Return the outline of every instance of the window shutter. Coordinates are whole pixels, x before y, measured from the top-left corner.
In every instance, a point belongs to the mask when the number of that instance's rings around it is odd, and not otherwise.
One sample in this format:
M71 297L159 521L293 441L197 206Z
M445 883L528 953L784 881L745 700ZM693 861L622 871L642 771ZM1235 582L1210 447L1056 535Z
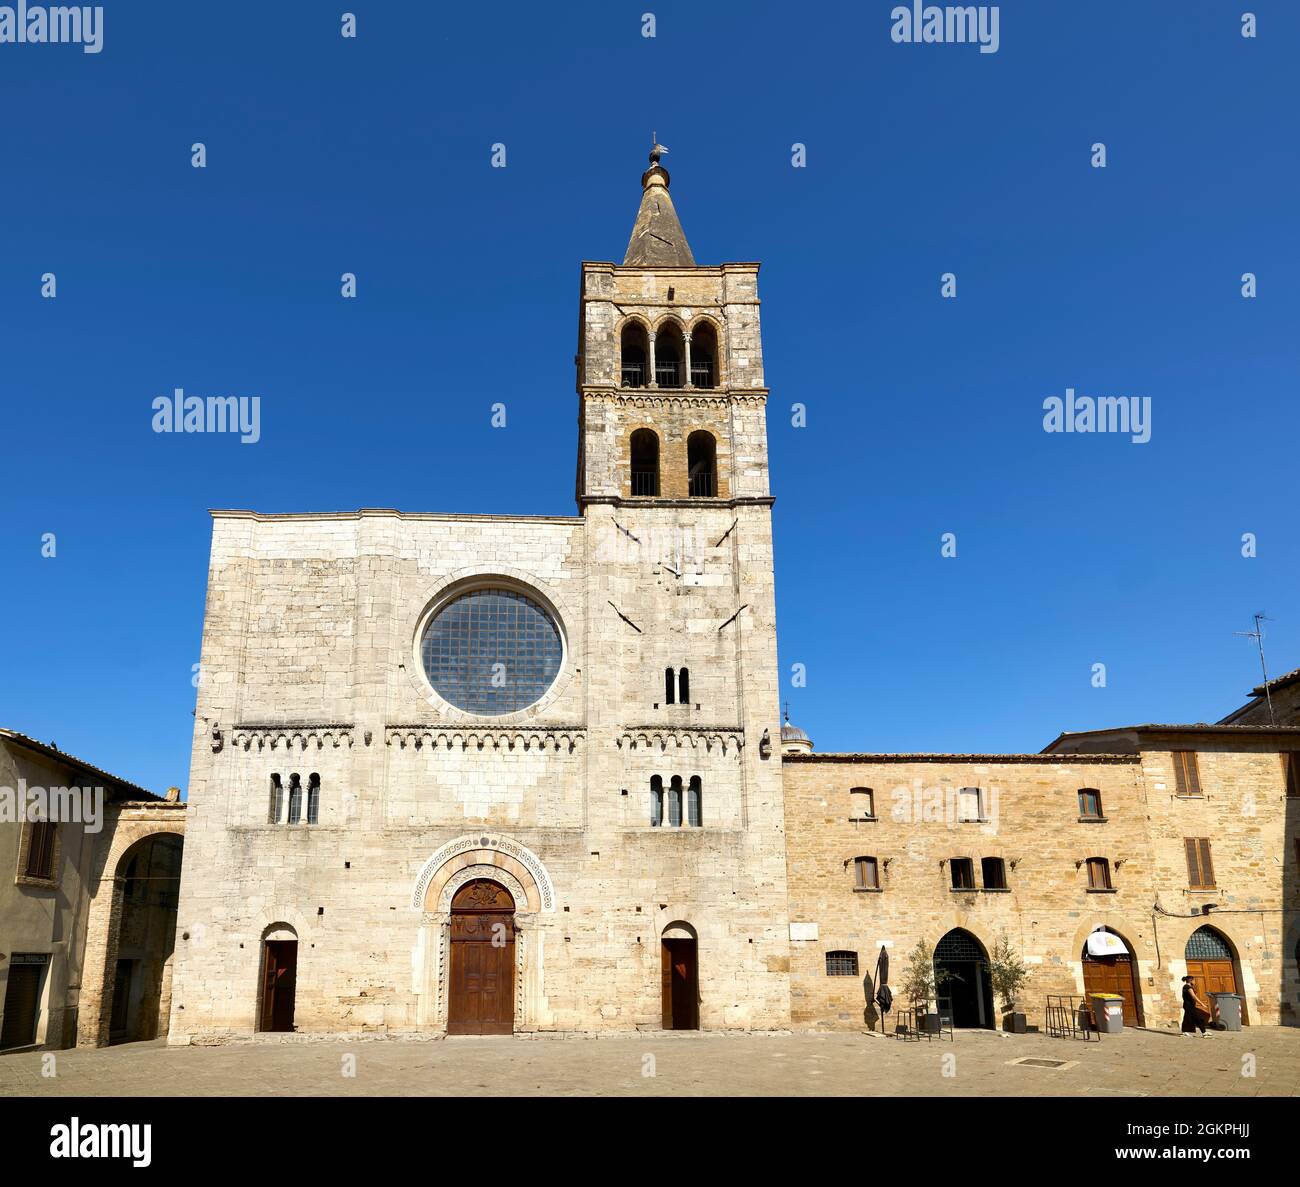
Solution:
M1185 838L1185 851L1188 873L1188 882L1190 887L1197 887L1201 885L1199 859L1199 848L1197 840Z
M1196 751L1173 751L1176 787L1176 793L1180 795L1193 795L1200 793L1199 770Z
M1215 881L1211 857L1211 845L1209 839L1201 839L1199 843L1200 851L1200 871L1203 879L1201 885L1208 888L1215 886Z
M1285 756L1286 762L1287 780L1286 793L1288 798L1300 798L1300 753L1292 752Z

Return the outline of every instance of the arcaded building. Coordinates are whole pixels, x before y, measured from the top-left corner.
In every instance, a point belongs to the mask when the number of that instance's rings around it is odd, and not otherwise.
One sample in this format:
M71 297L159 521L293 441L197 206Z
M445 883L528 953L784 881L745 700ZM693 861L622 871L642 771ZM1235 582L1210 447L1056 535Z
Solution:
M175 788L162 797L58 748L10 729L0 729L0 920L0 1053L34 1049L50 1050L156 1038L167 1034L176 918L186 809Z
M653 155L624 262L583 263L579 312L576 516L472 516L390 510L271 515L239 510L214 512L172 1014L173 1040L209 1041L261 1031L418 1034L695 1027L748 1029L789 1025L788 928L771 521L757 263L696 264L668 193L669 175Z

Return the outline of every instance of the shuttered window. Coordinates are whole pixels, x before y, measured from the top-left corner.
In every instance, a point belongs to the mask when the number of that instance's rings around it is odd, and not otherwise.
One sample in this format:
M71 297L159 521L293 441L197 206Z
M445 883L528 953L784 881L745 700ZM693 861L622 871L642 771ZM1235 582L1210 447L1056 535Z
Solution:
M878 863L876 857L858 857L854 859L855 873L855 886L859 889L879 889L879 876Z
M1290 752L1284 756L1286 767L1286 794L1288 798L1300 798L1300 753Z
M1189 888L1206 889L1214 888L1215 882L1211 854L1210 840L1205 838L1186 838L1185 843Z
M1106 858L1091 858L1087 860L1089 888L1093 890L1108 890L1112 888L1109 863Z
M1172 755L1174 766L1176 790L1177 795L1201 795L1201 788L1196 751L1174 751Z
M54 875L54 850L57 825L53 822L39 821L29 825L29 841L24 873L29 878L52 879Z

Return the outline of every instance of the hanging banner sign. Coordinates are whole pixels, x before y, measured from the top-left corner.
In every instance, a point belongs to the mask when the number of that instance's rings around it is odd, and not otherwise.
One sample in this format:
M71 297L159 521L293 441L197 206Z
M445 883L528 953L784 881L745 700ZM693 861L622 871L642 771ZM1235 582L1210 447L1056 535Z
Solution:
M1122 939L1116 934L1101 930L1089 934L1086 943L1086 950L1089 956L1121 956L1128 955L1127 949Z

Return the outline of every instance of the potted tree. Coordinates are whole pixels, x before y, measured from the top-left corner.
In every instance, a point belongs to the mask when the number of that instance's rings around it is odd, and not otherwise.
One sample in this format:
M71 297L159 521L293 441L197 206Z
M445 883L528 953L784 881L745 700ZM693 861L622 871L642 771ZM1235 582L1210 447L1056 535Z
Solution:
M909 955L909 964L903 979L902 988L904 996L910 1001L915 1011L918 1029L925 1033L938 1033L942 1027L939 1013L931 1008L937 992L952 976L945 970L937 970L934 964L933 949L921 938Z
M1007 936L1003 934L995 943L990 960L990 976L993 988L1002 1001L1004 1010L1003 1021L1004 1030L1011 1033L1022 1034L1027 1032L1027 1018L1025 1014L1016 1010L1017 1001L1031 973L1013 948Z

